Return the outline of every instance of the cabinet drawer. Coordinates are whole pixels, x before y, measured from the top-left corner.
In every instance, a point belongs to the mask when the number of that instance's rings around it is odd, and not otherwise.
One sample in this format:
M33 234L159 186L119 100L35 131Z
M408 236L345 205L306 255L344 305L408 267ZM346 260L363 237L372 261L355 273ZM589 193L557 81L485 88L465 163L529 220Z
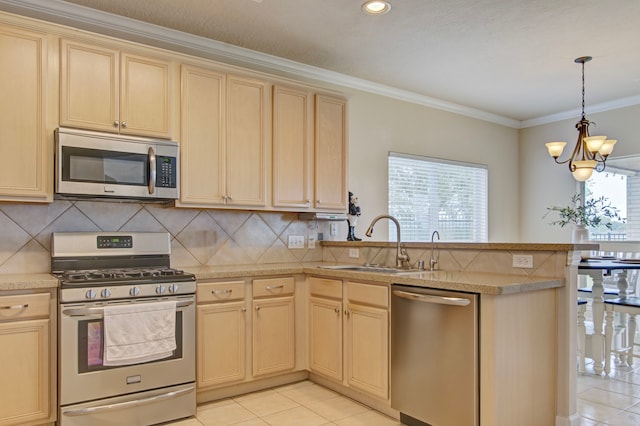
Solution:
M309 280L310 293L313 295L332 298L341 299L342 297L342 281L340 280L329 279L314 277L310 277Z
M24 319L36 317L49 317L50 313L50 293L39 293L37 294L29 294L5 296L0 296L0 321L5 320Z
M388 296L388 287L384 285L376 285L351 282L347 282L347 295L349 302L361 303L363 304L384 307L389 307Z
M294 293L294 281L293 277L284 277L282 278L254 279L252 288L253 293L253 297L276 296L290 294Z
M220 302L244 299L245 295L245 285L244 281L231 281L229 282L203 283L198 283L196 297L198 303L207 302Z

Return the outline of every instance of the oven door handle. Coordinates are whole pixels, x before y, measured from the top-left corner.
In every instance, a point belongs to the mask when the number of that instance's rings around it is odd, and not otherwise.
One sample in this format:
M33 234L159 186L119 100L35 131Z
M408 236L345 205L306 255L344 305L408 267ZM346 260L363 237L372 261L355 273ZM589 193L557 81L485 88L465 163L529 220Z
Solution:
M62 313L67 316L103 316L104 309L102 306L97 308L89 308L67 309L63 310ZM176 303L176 308L180 308L187 307L193 304L193 301L181 301Z
M159 402L165 400L176 398L194 391L196 387L190 387L188 388L159 395L143 399L111 404L74 410L63 411L62 414L66 416L76 416L91 415L109 411L126 409L130 408Z

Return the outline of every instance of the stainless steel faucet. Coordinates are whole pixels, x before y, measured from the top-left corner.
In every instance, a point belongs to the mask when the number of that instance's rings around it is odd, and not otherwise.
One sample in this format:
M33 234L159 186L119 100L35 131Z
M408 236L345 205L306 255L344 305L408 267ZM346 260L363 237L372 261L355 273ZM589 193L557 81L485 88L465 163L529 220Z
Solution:
M438 249L434 255L435 244L436 245L434 238L435 239L436 235L439 242L440 236L438 231L437 230L432 233L431 240L431 244L430 265L430 270L432 271L436 270L436 266L439 262L439 254L440 256L439 249Z
M379 215L373 219L367 230L365 235L370 238L373 232L373 227L377 221L383 218L386 218L392 221L396 225L397 233L397 242L396 265L397 268L410 268L410 260L409 256L406 252L401 246L401 237L400 224L398 220L394 217L389 215Z

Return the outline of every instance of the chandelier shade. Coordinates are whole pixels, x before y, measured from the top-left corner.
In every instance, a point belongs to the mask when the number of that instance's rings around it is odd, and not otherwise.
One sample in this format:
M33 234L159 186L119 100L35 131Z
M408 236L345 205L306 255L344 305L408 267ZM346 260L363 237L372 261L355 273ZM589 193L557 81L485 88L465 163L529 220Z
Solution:
M596 124L586 119L584 110L585 106L584 96L585 94L584 64L592 59L590 56L576 58L574 62L582 64L582 113L580 121L575 126L578 131L578 139L570 157L563 161L557 160L562 154L567 143L558 141L545 143L549 154L557 164L563 164L568 163L569 170L577 181L585 181L590 178L594 170L600 172L604 170L606 166L606 160L612 152L617 140L613 139L609 139L605 136L590 136L589 131L589 126Z

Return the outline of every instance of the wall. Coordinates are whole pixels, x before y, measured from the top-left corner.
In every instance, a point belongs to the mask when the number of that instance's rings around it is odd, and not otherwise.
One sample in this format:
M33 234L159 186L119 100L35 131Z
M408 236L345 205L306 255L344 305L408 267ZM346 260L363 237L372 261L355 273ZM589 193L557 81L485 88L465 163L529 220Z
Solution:
M244 212L167 208L152 204L76 201L56 201L51 204L0 203L0 227L2 234L0 241L0 274L50 272L50 241L52 232L91 231L128 231L169 232L171 236L172 266L189 266L237 264L255 264L322 260L322 251L319 245L314 249L287 249L288 235L305 235L308 222L297 221L297 214L288 213Z
M525 242L567 242L571 240L571 229L554 227L547 223L551 220L543 217L548 206L567 204L572 195L579 191L579 185L573 178L566 165L558 165L549 157L544 142L563 140L568 142L566 150L572 150L578 135L574 126L580 117L520 130L519 154L520 172L520 225L519 240ZM640 145L637 141L637 121L640 114L640 106L638 105L595 114L586 114L588 119L597 123L597 127L591 129L591 134L596 135L602 134L618 140L612 156L617 157L640 154ZM569 154L565 152L561 159L567 158Z
M373 217L388 212L387 180L387 156L390 151L489 165L489 242L517 241L519 220L517 213L518 207L518 130L463 116L367 93L354 93L349 100L349 189L358 196L362 214L356 226L356 236L365 239L364 233ZM376 226L372 240L387 240L387 226L381 222ZM395 239L395 228L391 223L393 235Z

